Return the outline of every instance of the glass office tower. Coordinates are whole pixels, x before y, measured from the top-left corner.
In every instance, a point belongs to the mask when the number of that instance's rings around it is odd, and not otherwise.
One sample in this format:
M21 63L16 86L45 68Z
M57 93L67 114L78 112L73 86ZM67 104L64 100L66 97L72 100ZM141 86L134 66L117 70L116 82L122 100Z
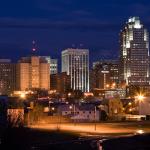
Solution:
M71 79L71 88L74 90L80 90L84 92L88 92L89 90L89 50L87 49L67 49L63 51L62 52L62 72L67 72L67 75L70 75Z
M138 86L149 85L149 34L147 30L143 25L140 20L139 17L130 17L128 21L125 26L121 32L120 45L120 79L121 83L123 80L126 84L127 85L136 85Z

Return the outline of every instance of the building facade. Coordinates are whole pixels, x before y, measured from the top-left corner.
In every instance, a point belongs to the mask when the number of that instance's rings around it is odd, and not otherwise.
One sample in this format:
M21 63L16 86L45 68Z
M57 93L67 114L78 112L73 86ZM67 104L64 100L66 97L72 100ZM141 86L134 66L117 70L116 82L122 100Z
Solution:
M76 90L81 90L83 92L88 92L89 90L89 50L87 49L75 49L69 48L71 49L67 49L63 51L62 52L62 72L67 72L67 75L70 75L71 81L71 89Z
M52 59L51 57L50 64L50 74L57 74L58 72L58 60L56 59Z
M93 63L93 67L90 74L90 88L91 90L95 88L101 89L116 88L118 84L119 80L119 75L118 71L119 67L118 68L119 64L118 60L101 60Z
M64 72L57 74L53 74L50 76L50 80L51 90L56 90L56 92L61 93L66 93L70 91L71 87L70 76L66 74L68 73L65 72Z
M149 75L149 66L150 68L149 61L149 34L147 30L143 25L140 20L139 17L130 17L128 21L125 26L121 32L120 37L120 68L120 82L125 82L127 86L133 85L136 86L142 86L149 85L150 80Z
M17 65L17 89L22 91L32 89L42 89L49 90L50 88L50 75L49 64L46 59L42 58L39 56L32 56L30 57L24 57L20 59Z
M12 61L9 59L0 59L0 95L8 95L16 89L16 64L10 62Z
M46 59L50 65L50 74L57 74L58 72L58 60L57 59L53 59L49 56L41 56L41 57Z
M83 105L83 104L81 105L67 105L59 106L58 108L58 112L63 116L69 117L70 119L75 121L78 122L91 122L96 121L96 122L100 120L100 110L96 108L97 107L91 104L87 104Z

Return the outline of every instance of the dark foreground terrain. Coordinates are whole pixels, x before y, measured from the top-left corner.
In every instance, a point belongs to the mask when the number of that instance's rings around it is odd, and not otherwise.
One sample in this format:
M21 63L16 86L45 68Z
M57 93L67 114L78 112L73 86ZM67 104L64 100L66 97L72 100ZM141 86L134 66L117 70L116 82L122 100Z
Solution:
M150 134L144 134L142 135L137 135L129 137L124 137L118 138L107 140L104 141L102 145L103 145L103 149L106 150L150 150Z
M115 138L103 141L101 136L94 138L95 137L91 138L83 137L85 138L80 138L78 134L61 132L59 131L54 131L38 130L26 128L9 128L5 129L1 129L0 134L0 150L29 150L81 150L98 150L97 143L101 142L103 147L103 150L150 150L150 134L142 135L137 135L129 137L125 137Z
M62 149L69 150L84 149L89 150L92 148L88 139L87 141L84 140L80 140L78 135L77 135L73 133L68 133L57 131L50 131L38 130L26 128L9 128L4 131L1 131L1 139L0 150L5 150L9 149L16 150L31 150L35 149L40 150L38 149L45 150L52 149L52 150L57 149L64 150Z

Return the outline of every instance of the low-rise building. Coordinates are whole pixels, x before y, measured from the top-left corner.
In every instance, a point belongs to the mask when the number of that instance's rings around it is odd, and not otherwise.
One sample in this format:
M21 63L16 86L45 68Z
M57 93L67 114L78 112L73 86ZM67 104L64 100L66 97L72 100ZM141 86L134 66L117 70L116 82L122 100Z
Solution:
M118 116L123 114L123 105L120 99L118 98L112 98L114 99L109 99L109 116L113 118L113 117Z
M58 109L59 113L63 116L67 116L71 118L71 119L76 121L77 122L91 122L96 121L96 122L100 120L100 111L96 108L97 107L91 104L83 104L81 105L64 105L59 107Z

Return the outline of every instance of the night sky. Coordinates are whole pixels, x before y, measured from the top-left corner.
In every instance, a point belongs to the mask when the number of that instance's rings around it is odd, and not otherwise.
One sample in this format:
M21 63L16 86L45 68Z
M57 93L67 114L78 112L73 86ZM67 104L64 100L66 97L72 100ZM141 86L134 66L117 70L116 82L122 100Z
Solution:
M0 58L11 58L15 61L19 59L22 56L26 56L30 55L31 50L32 46L32 40L35 40L38 48L38 52L42 55L51 55L51 57L60 59L61 55L61 51L66 48L73 47L80 48L86 48L90 49L90 62L95 61L101 58L117 58L119 50L119 34L120 30L130 16L139 16L147 28L150 28L150 0L1 0L0 3Z

